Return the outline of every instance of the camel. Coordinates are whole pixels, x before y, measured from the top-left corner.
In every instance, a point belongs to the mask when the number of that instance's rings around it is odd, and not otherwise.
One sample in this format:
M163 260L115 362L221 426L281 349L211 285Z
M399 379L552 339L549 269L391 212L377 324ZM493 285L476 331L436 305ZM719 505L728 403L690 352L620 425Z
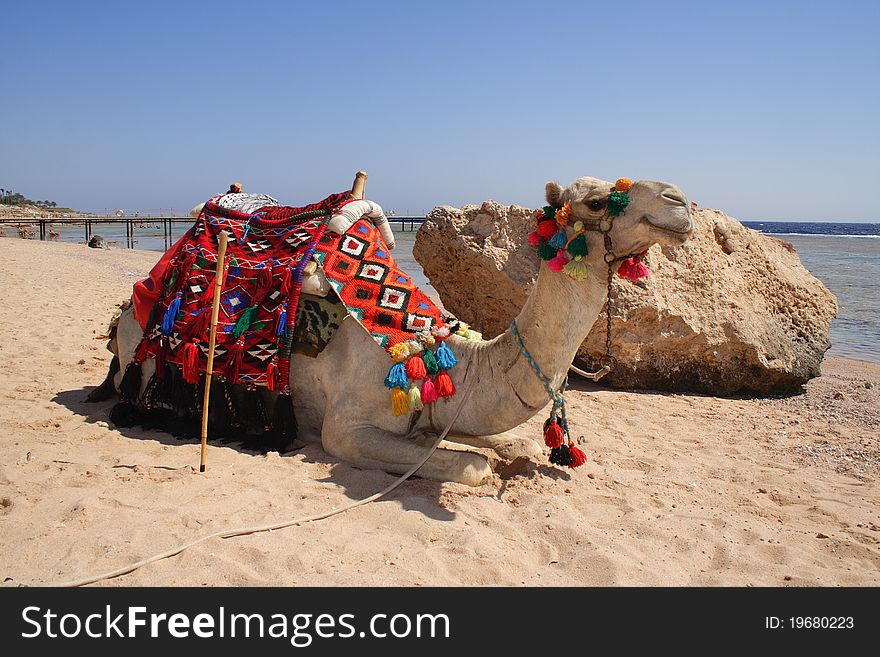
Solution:
M467 446L493 450L503 458L535 457L542 449L539 442L507 433L545 408L549 402L547 393L518 346L510 328L491 340L469 340L454 334L447 339L459 362L450 372L458 395L427 407L418 415L394 416L388 407L388 389L381 385L390 365L388 355L355 320L345 319L334 337L317 358L293 355L290 380L301 440L319 442L328 454L362 468L401 474L415 466L457 413L446 440L459 445L442 444L415 474L433 480L479 486L494 476L486 455L467 450ZM578 281L542 262L532 292L515 321L525 347L556 390L564 383L576 351L604 308L607 286L606 250L602 232L588 231L587 279ZM638 181L629 190L630 201L623 214L614 218L609 233L613 244L613 271L630 255L640 253L656 243L674 247L686 242L692 229L690 202L678 187L661 181ZM559 209L567 202L571 210L570 227L577 219L594 223L603 217L613 183L585 176L564 187L555 182L546 183L546 202ZM122 312L115 337L120 369L116 370L116 386L133 356L142 333L130 307ZM149 359L143 364L145 381L151 376L155 361ZM465 390L469 396L459 413L459 406Z

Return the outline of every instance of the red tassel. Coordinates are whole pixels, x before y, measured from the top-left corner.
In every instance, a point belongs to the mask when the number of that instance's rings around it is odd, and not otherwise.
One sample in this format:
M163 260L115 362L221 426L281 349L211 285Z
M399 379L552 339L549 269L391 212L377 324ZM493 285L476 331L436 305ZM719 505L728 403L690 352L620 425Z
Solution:
M454 395L456 391L455 387L450 377L446 371L442 370L435 379L435 386L438 394L442 397L449 397Z
M137 364L142 364L147 357L149 353L150 342L147 338L143 338L139 344L136 350L133 362Z
M536 232L538 233L538 235L548 241L559 229L555 221L549 220L539 222Z
M239 373L244 347L244 338L241 337L229 348L227 364L225 370L226 377L229 382L234 384L238 383Z
M571 458L571 462L569 467L574 468L580 467L582 465L586 462L586 454L572 443L569 443L569 451Z
M281 280L279 290L281 294L282 300L287 297L290 291L291 279L291 271L289 267L283 267L281 272L278 276Z
M435 386L431 379L426 376L423 382L421 390L421 397L423 404L427 405L436 402L439 397Z
M191 385L197 385L199 381L199 363L200 349L195 343L185 343L182 348L182 375L184 380Z
M270 268L266 267L258 270L256 291L253 298L256 302L261 303L271 290L273 280Z
M648 251L645 251L640 254L627 259L620 266L618 270L619 275L630 280L635 281L648 276L649 270L642 260L646 255Z
M544 437L545 443L548 447L555 448L560 446L563 444L564 436L564 432L558 423L554 420L549 423L544 432Z
M203 290L200 297L200 301L202 308L201 314L203 314L211 308L213 298L215 291L215 283L216 273L207 283L207 288Z
M408 360L405 367L406 373L409 379L413 380L422 379L427 375L426 366L421 356L415 355Z
M211 307L205 306L198 314L192 324L192 327L190 333L190 338L194 341L200 341L204 340L208 337L207 332L209 325L209 319L211 312Z
M278 390L277 368L274 361L269 363L266 370L267 382L267 389L274 392Z

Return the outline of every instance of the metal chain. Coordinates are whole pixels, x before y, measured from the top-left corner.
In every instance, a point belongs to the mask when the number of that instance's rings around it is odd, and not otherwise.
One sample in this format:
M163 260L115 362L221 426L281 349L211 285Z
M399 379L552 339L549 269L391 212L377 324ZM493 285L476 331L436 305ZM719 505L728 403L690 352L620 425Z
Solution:
M614 361L612 354L612 321L613 303L612 298L613 272L612 263L614 258L612 241L609 233L610 229L610 224L608 230L603 232L606 251L605 258L607 269L607 285L606 318L605 365L611 367Z

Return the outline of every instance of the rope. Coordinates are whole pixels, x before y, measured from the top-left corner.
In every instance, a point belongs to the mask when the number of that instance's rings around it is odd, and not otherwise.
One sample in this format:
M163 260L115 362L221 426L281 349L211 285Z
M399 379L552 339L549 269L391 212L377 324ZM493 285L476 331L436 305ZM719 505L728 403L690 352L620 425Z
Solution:
M563 393L568 384L568 380L567 375L562 384L559 391L555 390L552 386L552 380L544 374L530 353L526 348L519 330L515 318L511 325L512 333L517 343L518 349L523 355L537 377L542 384L548 396L553 403L553 410L554 414L559 409L561 421L561 425L564 431L568 434L568 427L565 403Z
M60 583L47 585L57 587L79 587L132 572L144 566L176 555L188 549L213 538L230 538L275 530L328 518L346 511L375 501L386 495L404 482L425 464L448 434L460 414L473 389L472 381L462 393L461 400L451 420L422 459L387 487L372 495L352 502L337 509L295 519L279 521L271 524L220 530L175 547L142 560L98 575ZM466 369L465 381L468 373Z

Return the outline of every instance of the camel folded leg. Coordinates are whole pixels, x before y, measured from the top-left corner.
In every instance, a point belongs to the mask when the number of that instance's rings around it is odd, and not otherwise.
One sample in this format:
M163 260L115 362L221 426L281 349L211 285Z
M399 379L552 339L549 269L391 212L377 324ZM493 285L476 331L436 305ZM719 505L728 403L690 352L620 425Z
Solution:
M451 434L447 437L448 441L480 448L493 449L502 459L511 460L522 457L531 459L540 455L543 451L541 445L536 441L528 438L524 438L511 431L497 434L476 436Z
M389 473L403 474L422 459L437 436L425 436L421 439L408 439L393 435L375 427L328 427L326 422L322 432L322 445L328 453L361 468L382 470ZM493 477L487 458L476 453L438 448L423 466L416 472L416 476L443 482L455 482L473 486L479 486Z

